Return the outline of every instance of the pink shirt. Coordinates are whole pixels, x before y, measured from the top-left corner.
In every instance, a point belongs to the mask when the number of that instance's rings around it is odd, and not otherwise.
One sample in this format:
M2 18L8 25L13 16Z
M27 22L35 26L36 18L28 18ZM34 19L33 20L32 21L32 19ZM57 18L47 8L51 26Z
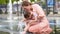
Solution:
M32 6L34 13L35 11L38 15L40 17L44 17L42 18L40 23L34 26L29 27L29 31L34 32L39 32L46 31L50 33L52 30L50 27L49 23L44 12L41 7L37 4L33 4ZM33 14L36 16L37 16L37 15ZM28 21L28 20L27 19L27 21Z
M33 7L33 11L37 11L37 12L41 18L42 17L43 17L42 22L46 23L45 22L48 24L49 24L49 23L44 12L41 7L37 4L33 4L32 7Z
M43 32L41 31L46 31L50 33L52 30L50 27L49 23L44 12L41 7L37 4L33 4L32 7L33 7L33 11L37 12L39 17L43 17L41 20L40 24L34 25L36 26L31 26L29 29L29 31L34 32L38 31ZM35 30L34 31L34 29L35 29Z

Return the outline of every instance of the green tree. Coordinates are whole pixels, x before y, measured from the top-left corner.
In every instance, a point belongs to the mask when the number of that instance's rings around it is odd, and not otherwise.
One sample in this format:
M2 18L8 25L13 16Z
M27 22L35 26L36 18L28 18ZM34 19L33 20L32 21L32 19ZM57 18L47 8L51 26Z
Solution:
M34 2L36 0L31 0L29 1Z
M56 0L59 1L60 1L60 0Z
M0 0L0 4L7 4L8 0Z
M39 2L42 0L37 0Z
M10 0L0 0L0 4L7 4L9 1ZM14 1L19 1L17 0L12 0L12 4Z
M12 0L12 4L14 1L20 1L18 0Z

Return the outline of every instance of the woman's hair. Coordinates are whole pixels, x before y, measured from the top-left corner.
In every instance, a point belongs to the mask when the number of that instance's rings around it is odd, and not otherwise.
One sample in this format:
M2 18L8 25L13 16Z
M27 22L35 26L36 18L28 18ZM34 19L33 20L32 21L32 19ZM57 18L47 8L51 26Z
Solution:
M22 6L26 6L33 5L31 3L27 1L23 1L22 4Z

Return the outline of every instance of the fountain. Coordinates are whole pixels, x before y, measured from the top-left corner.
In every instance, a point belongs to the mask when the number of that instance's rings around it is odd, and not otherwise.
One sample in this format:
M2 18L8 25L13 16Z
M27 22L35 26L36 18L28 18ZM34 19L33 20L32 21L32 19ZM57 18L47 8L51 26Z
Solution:
M8 6L8 10L9 18L7 18L11 20L12 18L12 5L11 0L9 0Z
M10 29L12 30L13 29L12 24L12 4L11 0L9 0L8 7L8 14L9 16L7 18L10 23L9 24ZM13 32L10 32L10 34L13 34Z
M5 14L6 8L1 8L1 9L3 12L3 14Z
M24 26L25 25L22 20L24 18L22 13L20 14L19 14L18 18L19 16L19 25L18 23L19 34L22 34ZM18 1L19 7L18 6L19 9L17 10L21 11L21 4L22 0L20 0Z
M9 26L10 30L14 30L13 26L15 26L16 25L15 21L13 20L15 20L17 16L15 17L13 17L12 10L12 4L11 0L9 0L8 7L8 15L7 20L8 18ZM19 17L18 21L17 26L18 24L18 28L16 28L20 31L17 32L18 33L21 34L23 31L24 23L21 22L23 21L21 21L23 17L23 14L19 14L18 19ZM20 5L20 6L17 7L20 9L17 10L20 11L21 11L21 8L20 8L18 7L22 7L21 6L21 2L23 1L21 0L19 0L18 4ZM10 34L12 34L16 33L15 31L10 31ZM14 2L14 4L15 4L15 3ZM20 4L19 4L19 3L20 3ZM14 25L14 24L15 24L15 25Z
M8 15L10 16L7 17L9 24L10 30L11 30L15 29L13 28L13 24L16 24L12 21L15 21L13 19L17 18L15 17L13 18L12 14L13 16L12 11L12 4L11 0L9 0L8 7ZM21 19L22 21L23 16L21 15L20 17L20 13L18 17L19 18L18 22L19 21L18 23L20 24L17 24L18 26L17 30L18 28L19 30L18 34L19 33L20 34L22 30L23 30L21 25L24 25L20 23L22 23ZM12 31L10 31L10 34L14 34L14 32ZM21 4L22 0L19 0L20 5ZM22 6L18 6L20 7ZM20 9L22 8L18 8ZM20 10L20 11L21 11L22 10Z

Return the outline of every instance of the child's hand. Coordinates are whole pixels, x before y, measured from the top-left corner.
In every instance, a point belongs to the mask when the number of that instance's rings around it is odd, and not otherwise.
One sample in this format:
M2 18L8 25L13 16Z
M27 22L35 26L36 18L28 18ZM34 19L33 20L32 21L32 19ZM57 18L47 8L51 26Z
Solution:
M43 16L39 16L36 18L40 19L43 19Z
M23 34L26 34L26 31L23 31Z

